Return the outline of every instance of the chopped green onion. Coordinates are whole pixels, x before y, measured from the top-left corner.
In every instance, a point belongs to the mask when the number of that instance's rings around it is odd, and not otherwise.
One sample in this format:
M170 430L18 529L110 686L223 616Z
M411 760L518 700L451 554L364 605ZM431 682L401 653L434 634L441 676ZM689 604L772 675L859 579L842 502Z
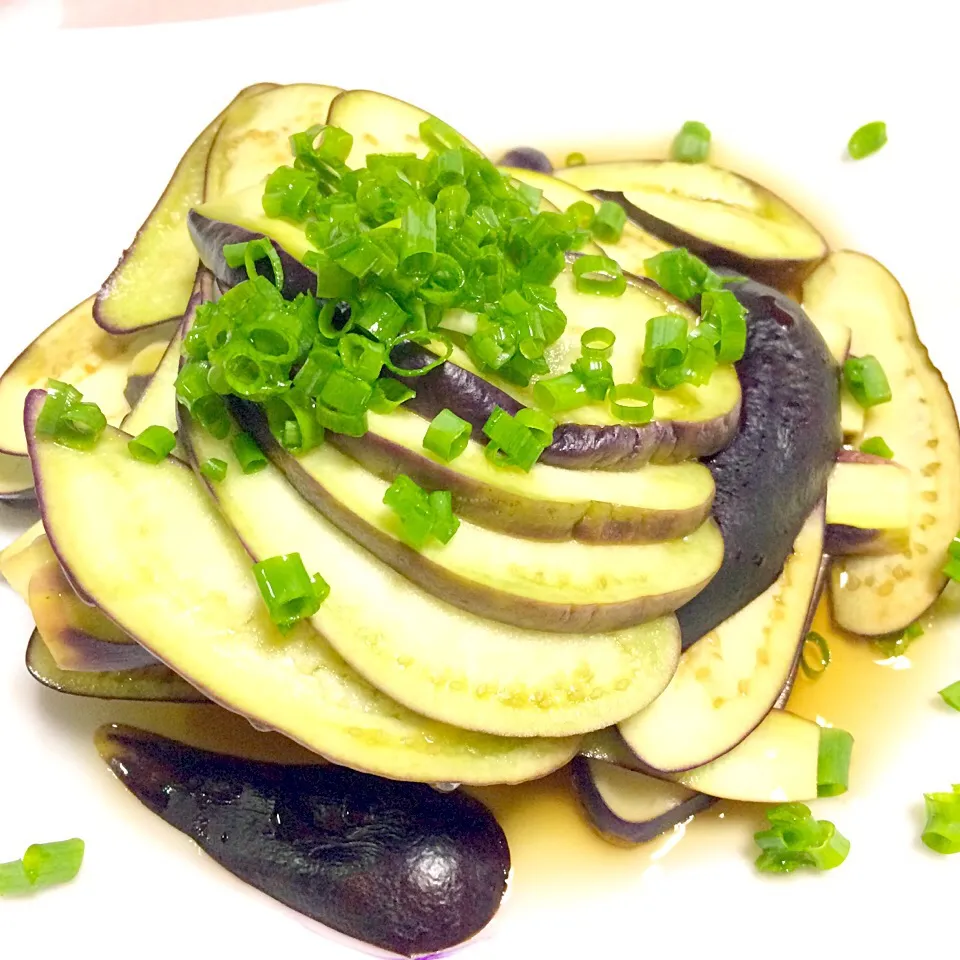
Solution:
M252 280L257 277L256 260L265 258L269 261L273 275L273 282L277 289L282 291L284 284L284 273L282 263L272 242L266 237L239 243L223 245L223 254L228 266L236 268L244 264L248 279Z
M318 398L321 403L338 412L354 416L362 414L368 407L372 396L373 388L369 382L343 369L332 371L323 387Z
M452 497L448 491L434 491L429 495L405 474L399 474L384 494L383 503L393 511L399 519L401 536L408 545L418 550L424 548L431 535L446 545L459 527L459 521L452 513Z
M262 201L263 210L270 218L285 218L299 223L314 207L318 195L316 179L306 172L289 166L282 166L275 170L267 180Z
M401 218L401 249L400 260L401 264L412 264L413 267L428 266L432 267L436 250L436 210L433 204L426 200L414 202L404 209Z
M373 394L370 401L369 408L373 413L386 414L390 413L406 401L415 397L415 391L399 381L388 377L378 379L374 385Z
M299 553L291 553L265 559L253 565L254 577L271 619L282 630L289 630L299 621L314 615L329 594L329 586L319 575L309 576Z
M31 892L33 888L25 871L22 860L0 864L0 896L18 895Z
M327 430L353 437L362 437L367 431L366 410L359 413L348 413L335 410L321 403L317 403L315 413L318 423Z
M942 573L952 580L956 581L960 581L960 533L953 538L948 548L948 558L945 564L942 568Z
M208 458L200 467L200 472L203 477L213 482L217 483L222 482L225 478L227 473L228 465L224 460L217 458Z
M46 384L47 395L36 421L35 432L37 436L55 437L59 430L62 417L68 408L80 402L83 395L73 386L54 379L49 379Z
M577 258L573 265L573 271L577 290L586 293L614 297L622 295L626 288L626 280L618 263L608 257L597 255L585 255Z
M681 369L687 350L688 323L684 317L676 315L665 315L648 319L646 323L644 347L642 358L643 365L652 370L655 382L662 387L668 387L676 384L664 378L671 369Z
M386 356L386 349L385 345L358 334L346 334L338 340L338 351L344 366L347 371L366 381L373 381L378 378Z
M871 437L863 441L859 446L859 450L864 453L890 459L894 458L894 452L886 443L882 437Z
M767 811L767 818L771 828L755 833L755 840L762 851L755 864L760 872L779 873L790 873L799 868L806 867L818 870L830 870L842 864L849 854L850 842L838 832L833 822L816 820L807 806L801 803L787 803Z
M244 474L253 474L267 467L268 461L251 435L244 432L238 432L231 441L231 448Z
M83 451L89 451L95 446L107 425L106 417L95 403L81 401L81 394L74 387L55 380L49 380L47 384L48 392L35 424L35 435L49 437L59 444Z
M566 213L573 217L578 226L582 229L589 229L594 220L596 209L594 205L588 201L584 200L578 200L567 207Z
M420 139L433 150L440 151L467 147L467 143L459 133L447 124L435 117L431 116L422 122L419 127Z
M471 435L471 425L448 409L443 409L432 420L425 434L423 441L424 448L434 453L443 460L448 462L460 456L466 448Z
M453 344L446 336L436 331L429 333L423 333L413 332L400 336L390 344L385 362L385 366L395 374L408 377L416 377L425 375L443 364L451 356L453 349ZM431 346L435 342L440 343L445 351L442 356L438 356L427 364L416 368L404 368L395 364L392 359L392 350L404 343L411 343L426 346Z
M68 882L74 879L79 871L84 857L85 845L83 840L75 838L64 841L32 845L27 848L22 860L24 872L33 887L40 888Z
M546 414L528 409L519 411L515 418L496 405L483 427L483 433L490 439L485 452L490 461L499 465L514 466L528 472L537 461L544 450L552 441L555 424Z
M809 631L804 640L800 660L800 666L807 678L813 680L817 679L825 672L831 661L831 653L827 640L822 635L815 631ZM816 661L812 663L808 656L808 652L811 648L815 648Z
M960 711L960 680L950 685L939 691L939 694L946 704L956 710Z
M919 622L915 622L900 632L881 637L875 638L873 642L887 658L891 658L904 655L912 642L924 634L923 627Z
M686 121L673 141L671 147L671 158L676 161L687 163L701 163L706 161L709 154L711 139L711 131L700 121Z
M553 377L541 379L536 382L533 389L534 399L537 405L549 413L556 413L574 409L590 403L593 399L581 378L574 371Z
M585 165L587 161L585 155L581 152L575 151L568 154L565 159L565 165L568 167L572 166Z
M887 129L884 121L873 121L862 126L853 133L848 142L848 151L851 158L858 160L877 152L887 143Z
M448 544L460 526L460 520L452 513L452 496L449 491L439 490L430 493L429 498L432 517L432 532L434 537L444 544Z
M194 402L191 412L201 426L217 439L225 439L229 434L231 427L231 421L225 402L221 396L212 393L209 395L198 399Z
M604 200L598 207L593 218L590 228L596 239L603 243L616 243L620 240L626 220L626 212L620 205L612 201Z
M699 386L707 384L717 363L717 359L714 346L707 339L698 332L699 328L691 332L687 341L687 347L681 370L683 382Z
M718 363L735 363L743 357L746 344L746 321L745 309L730 290L709 290L702 293L701 304L702 322L718 331L719 339L716 348L716 359Z
M598 356L592 355L583 355L572 366L572 371L583 383L591 399L601 403L606 397L613 382L613 375L612 366L609 361Z
M960 784L952 786L952 793L941 792L925 794L926 823L922 835L923 843L934 851L941 854L951 854L960 852Z
M709 290L720 290L726 281L710 269L708 265L684 248L674 248L660 253L643 261L647 276L669 293L681 300L686 301Z
M820 740L818 758L818 797L831 797L847 792L849 777L849 768L854 740L849 732L836 728L822 727L820 733Z
M605 327L593 327L584 332L581 336L581 349L584 356L592 355L608 360L616 339L612 330Z
M892 395L890 385L879 361L872 354L861 357L851 357L846 360L843 367L844 379L851 394L860 406L867 408L891 401Z
M631 423L646 423L652 420L654 411L654 395L652 390L644 384L636 383L628 384L615 384L608 393L608 400L612 413L620 420Z
M263 406L272 435L280 442L283 447L296 455L301 455L318 446L323 440L323 430L316 418L315 403L295 390L291 390L282 395L268 398Z
M158 464L163 460L174 450L177 441L175 435L166 427L159 425L151 425L143 430L138 436L128 442L128 450L134 459L150 464Z

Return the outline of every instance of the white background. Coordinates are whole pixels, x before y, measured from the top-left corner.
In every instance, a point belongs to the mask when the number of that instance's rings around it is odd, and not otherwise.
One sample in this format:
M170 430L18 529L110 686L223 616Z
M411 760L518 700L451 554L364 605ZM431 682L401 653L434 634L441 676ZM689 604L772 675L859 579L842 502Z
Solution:
M238 88L257 81L308 81L379 89L424 106L491 151L520 142L588 149L595 139L664 143L684 119L700 118L714 130L720 157L771 182L822 222L831 237L874 254L897 274L911 298L923 337L948 378L958 386L958 159L955 18L950 4L902 3L894 16L877 3L502 3L377 3L354 1L272 16L105 32L55 31L30 27L55 18L43 4L27 14L0 14L0 276L3 284L0 365L5 364L49 322L96 289L149 210L186 145ZM938 708L929 693L915 696L915 720L890 742L886 763L828 810L855 845L847 864L830 875L764 880L753 873L747 827L710 832L710 843L634 875L618 869L615 882L544 884L551 894L509 903L487 938L465 951L466 958L623 957L677 953L835 957L854 950L882 956L955 949L960 858L936 858L919 845L921 793L960 780L960 717ZM222 872L113 783L90 745L97 722L138 716L134 709L77 702L42 690L22 670L29 615L5 586L0 603L0 860L17 858L29 842L79 834L88 841L88 857L78 882L27 901L0 901L0 955L48 957L75 951L104 958L354 956L287 911ZM922 654L940 686L960 677L960 628L949 622ZM872 118L888 120L891 144L861 165L843 161L843 148L852 130ZM33 517L4 507L0 521L7 540Z

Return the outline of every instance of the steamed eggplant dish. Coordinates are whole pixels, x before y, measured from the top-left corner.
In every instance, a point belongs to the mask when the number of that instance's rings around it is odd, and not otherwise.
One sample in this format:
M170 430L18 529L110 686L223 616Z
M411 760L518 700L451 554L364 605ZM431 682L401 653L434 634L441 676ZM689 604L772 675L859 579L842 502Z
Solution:
M862 253L834 250L803 216L763 186L705 162L697 123L683 127L677 159L554 165L530 147L494 161L446 122L383 94L300 84L244 89L193 143L148 219L102 288L43 332L0 377L0 479L5 497L36 498L41 520L0 555L0 569L35 615L26 664L37 681L68 694L129 700L214 703L315 753L316 765L292 767L221 756L129 727L106 727L97 737L102 757L137 798L243 880L335 930L406 956L442 950L471 938L497 913L511 869L506 837L474 788L531 781L561 770L595 830L617 844L645 843L722 800L756 804L761 871L835 868L850 849L840 830L805 804L846 791L853 737L790 712L789 691L811 650L810 621L825 589L838 626L867 638L909 631L959 569L958 424L949 393L918 338L906 297L886 268ZM946 851L959 845L960 794L933 794L930 834Z

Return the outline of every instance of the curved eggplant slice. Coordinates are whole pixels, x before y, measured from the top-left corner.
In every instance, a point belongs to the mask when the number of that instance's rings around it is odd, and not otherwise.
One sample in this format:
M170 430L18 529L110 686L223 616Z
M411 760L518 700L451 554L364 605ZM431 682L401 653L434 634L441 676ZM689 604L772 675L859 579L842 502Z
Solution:
M725 754L750 734L769 712L789 678L804 636L819 579L824 526L824 512L821 504L804 524L779 577L771 587L683 653L678 669L665 691L642 712L618 724L624 741L647 768L665 773L694 768Z
M618 262L624 271L640 276L645 274L644 261L660 252L668 250L671 246L629 220L624 224L620 239L615 242L597 243L604 253ZM565 212L573 203L586 202L597 210L601 202L597 197L571 183L546 174L527 169L511 167L501 167L502 171L514 178L541 190L543 197Z
M271 84L259 84L245 89L203 130L181 159L168 185L111 274L98 292L93 312L98 325L110 333L127 333L164 323L182 315L187 308L198 264L198 255L184 226L186 213L202 200L208 156L217 131L230 110L245 99L269 88Z
M692 461L681 464L648 465L636 471L570 471L536 462L528 473L498 468L485 456L483 446L471 439L456 461L448 463L424 448L425 420L400 408L387 415L368 413L368 432L361 438L327 433L328 441L378 476L390 481L403 472L427 490L450 490L455 514L483 527L534 540L560 541L573 539L585 543L643 543L667 540L692 532L709 516L714 487L712 476L704 465Z
M164 665L157 663L135 669L118 671L82 672L63 670L57 664L39 632L35 630L29 639L26 655L26 667L31 676L44 686L64 694L108 700L141 701L172 703L206 703L204 695Z
M823 236L797 211L765 187L734 172L703 163L693 164L653 160L635 160L576 166L557 171L556 176L605 199L619 203L633 222L673 246L684 246L715 267L725 267L784 290L793 290L829 252Z
M130 361L150 344L168 341L173 328L157 327L136 335L118 337L104 331L93 320L93 298L88 298L57 320L36 338L10 365L0 378L0 452L21 457L27 457L27 445L23 429L23 405L29 390L44 386L49 377L69 382L84 394L84 399L98 404L110 423L116 425L130 409L124 394Z
M882 436L911 475L909 547L889 556L843 558L835 560L831 574L831 595L835 620L843 628L869 637L901 630L913 622L934 602L947 582L942 570L949 544L960 526L960 498L957 494L957 479L960 475L960 436L955 408L946 384L919 340L907 297L894 277L878 261L857 252L843 251L832 254L804 285L803 298L818 316L828 316L851 327L853 355L874 354L881 364L891 385L892 400L866 410L865 433L870 436Z
M778 576L803 524L823 497L841 440L838 413L838 370L819 332L796 303L777 291L751 280L727 285L747 309L747 339L744 357L737 365L743 396L740 426L735 438L724 450L705 461L716 481L714 513L723 534L726 554L719 573L704 591L677 612L686 648L766 591Z
M56 558L45 534L42 521L38 520L0 552L0 573L19 596L27 603L28 597L29 583L34 573L48 562L55 562Z
M478 801L460 792L442 794L423 784L399 784L333 766L283 765L224 757L128 727L102 726L96 736L98 750L116 776L146 807L196 842L209 856L240 879L304 915L353 938L408 957L449 949L475 935L492 920L506 893L511 866L506 836L490 812Z
M340 655L378 689L425 715L464 728L509 736L568 736L607 726L641 709L662 691L676 667L680 639L672 616L618 631L564 634L515 627L469 615L418 588L336 528L300 497L273 464L250 476L231 469L224 480L209 487L223 514L256 559L299 551L308 570L321 572L332 590L311 622ZM211 457L231 459L229 444L183 422L181 432L195 465Z
M430 150L420 137L420 125L432 115L413 105L381 93L367 90L346 90L333 100L327 118L327 124L344 129L354 137L353 147L346 161L347 167L354 168L365 166L367 153L414 153L422 157ZM482 151L458 134L468 148L482 155Z
M294 162L289 143L290 136L325 122L331 102L342 91L337 87L313 84L292 84L278 87L271 86L231 107L224 115L211 146L205 172L204 199L214 199L255 184L261 184L277 167Z
M0 453L0 502L14 504L29 503L35 500L32 469L28 458L22 456Z
M267 728L274 729L331 760L397 779L483 784L517 782L542 776L564 765L577 749L576 739L524 739L489 736L444 725L415 714L369 685L306 623L284 636L270 621L251 572L251 560L183 462L171 457L154 466L136 461L127 452L128 435L108 428L93 451L82 452L33 438L41 508L52 543L67 574L118 625L213 700ZM377 606L385 638L403 617L387 603L371 579L362 579L358 593L341 593L339 600L351 641L365 638L362 613ZM343 567L352 550L366 558L365 552L344 537L345 549L304 559L336 584L328 557ZM461 622L432 624L426 619L407 624L407 629L427 632L446 645ZM27 402L31 425L45 395L38 390ZM300 503L298 495L276 474L278 490ZM261 475L237 476L241 486ZM405 594L410 586L398 576ZM667 639L679 647L676 634ZM86 509L74 509L80 499Z
M331 523L393 569L434 596L478 616L529 629L568 633L602 632L626 628L673 611L702 589L719 568L724 548L720 533L711 519L685 537L655 544L584 544L569 540L557 543L520 539L463 521L449 543L432 542L417 550L404 544L395 513L383 505L388 484L327 443L298 458L285 451L273 437L263 413L250 404L234 404L238 420L299 494ZM189 443L206 443L188 426Z
M689 789L681 785L658 779L605 762L578 756L571 762L571 778L575 793L589 821L606 840L619 845L631 845L648 842L715 804L717 799Z

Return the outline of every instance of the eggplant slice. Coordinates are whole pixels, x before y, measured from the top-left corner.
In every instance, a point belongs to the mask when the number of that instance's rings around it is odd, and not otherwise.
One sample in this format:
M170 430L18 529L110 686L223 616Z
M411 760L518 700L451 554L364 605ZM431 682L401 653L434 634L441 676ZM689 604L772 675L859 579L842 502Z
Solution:
M392 782L334 766L283 765L231 758L204 751L133 728L114 725L100 728L96 736L97 749L114 774L147 808L194 841L219 864L245 882L304 915L346 935L400 955L414 957L447 949L470 939L490 922L505 897L511 866L506 836L488 809L462 792L441 793L424 784Z
M839 371L821 335L796 302L776 290L750 280L727 285L747 309L747 348L737 367L743 397L739 429L731 444L705 462L716 480L714 513L723 534L726 552L719 573L704 590L677 612L686 648L766 591L778 576L804 522L824 495L841 439L838 413Z

